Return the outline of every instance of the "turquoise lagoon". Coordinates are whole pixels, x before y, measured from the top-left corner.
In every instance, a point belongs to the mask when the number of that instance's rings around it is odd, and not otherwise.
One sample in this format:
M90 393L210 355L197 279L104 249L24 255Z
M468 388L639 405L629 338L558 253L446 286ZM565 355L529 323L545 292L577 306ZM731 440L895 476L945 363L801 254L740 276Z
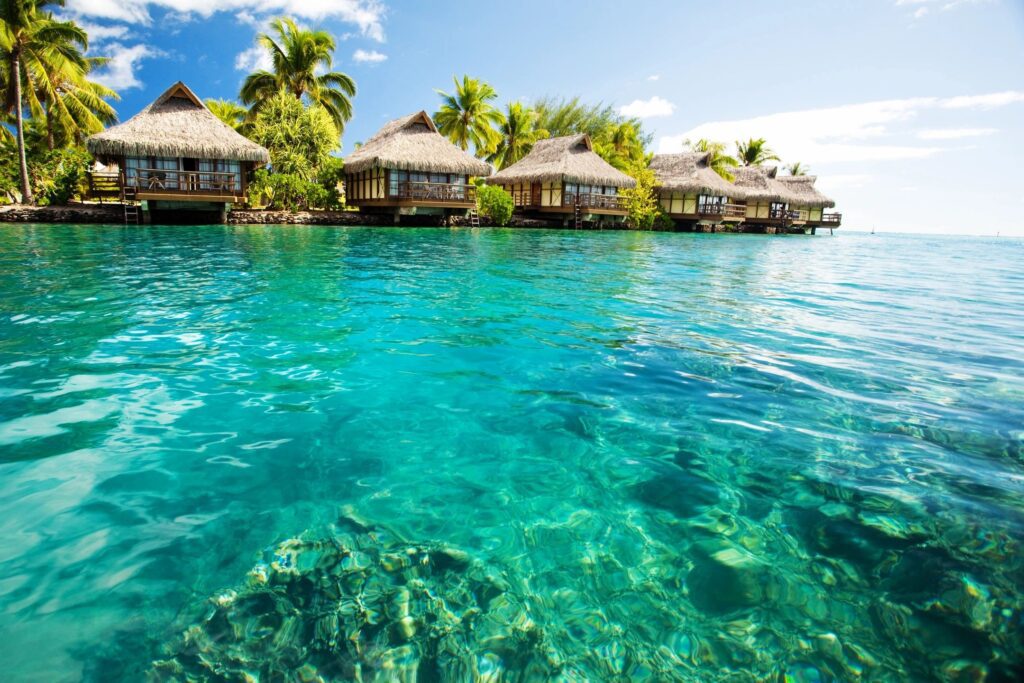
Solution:
M915 236L772 237L604 232L283 227L142 227L0 226L0 679L7 681L220 680L865 680L1018 681L1024 671L1024 245L1020 240Z

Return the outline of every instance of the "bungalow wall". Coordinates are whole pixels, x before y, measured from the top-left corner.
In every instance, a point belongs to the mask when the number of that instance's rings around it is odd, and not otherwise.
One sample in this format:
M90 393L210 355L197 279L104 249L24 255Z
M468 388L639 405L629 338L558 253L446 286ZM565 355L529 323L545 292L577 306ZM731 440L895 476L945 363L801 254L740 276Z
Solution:
M755 200L748 200L746 207L746 219L768 219L770 216L771 202Z
M346 200L368 200L381 199L385 198L386 170L379 168L374 168L354 174L346 174L345 181Z

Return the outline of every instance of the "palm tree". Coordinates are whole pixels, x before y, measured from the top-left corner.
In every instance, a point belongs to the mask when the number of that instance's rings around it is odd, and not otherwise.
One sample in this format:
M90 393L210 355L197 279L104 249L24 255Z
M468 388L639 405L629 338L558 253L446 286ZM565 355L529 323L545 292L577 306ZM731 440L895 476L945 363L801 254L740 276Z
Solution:
M500 140L496 148L487 160L497 166L499 170L517 162L528 154L533 145L539 140L548 137L548 130L536 127L539 116L537 112L524 106L521 102L512 102L507 105L507 111L504 117L504 122L499 126Z
M78 45L83 52L89 44L84 31L72 22L55 21L45 9L49 6L64 7L64 0L0 0L0 54L4 71L5 110L14 111L22 195L22 201L29 204L32 200L25 149L24 124L24 108L27 103L31 111L41 115L43 108L36 94L48 79L45 74L71 68L78 59L67 49ZM80 64L83 71L88 69Z
M65 144L73 142L79 144L85 136L103 131L104 127L117 122L117 114L108 101L121 99L115 91L101 84L91 81L87 77L92 70L108 63L109 59L98 57L82 57L80 53L67 61L63 69L55 69L46 74L46 78L36 81L42 86L36 97L46 106L46 128L47 148L52 151L58 142ZM64 49L73 54L78 48L73 43Z
M807 176L809 169L801 164L800 162L795 162L784 167L791 176Z
M730 171L739 165L738 160L726 153L726 143L710 141L703 137L695 143L686 142L685 145L690 147L695 152L710 153L708 164L710 168L723 178L729 181L734 181L734 176Z
M745 143L738 141L736 142L737 152L737 156L744 166L759 166L768 161L774 160L778 161L779 157L768 147L765 138L759 138L757 139L751 138Z
M234 101L222 99L206 99L205 104L210 111L220 120L237 131L241 132L248 114L248 110Z
M352 78L341 72L331 71L336 44L334 39L327 31L302 29L290 17L272 20L271 27L276 37L260 33L258 43L270 52L272 63L272 71L258 70L245 79L241 91L241 101L250 108L250 117L257 113L263 102L282 90L321 106L327 111L340 134L352 114L351 98L356 96L356 87Z
M505 116L490 103L498 97L495 91L489 84L465 75L460 83L457 77L452 77L457 90L453 96L439 90L435 91L442 97L442 104L438 112L434 113L434 120L438 126L439 131L462 149L467 151L471 142L477 155L482 157L492 153L499 143L501 136L494 127L503 125Z

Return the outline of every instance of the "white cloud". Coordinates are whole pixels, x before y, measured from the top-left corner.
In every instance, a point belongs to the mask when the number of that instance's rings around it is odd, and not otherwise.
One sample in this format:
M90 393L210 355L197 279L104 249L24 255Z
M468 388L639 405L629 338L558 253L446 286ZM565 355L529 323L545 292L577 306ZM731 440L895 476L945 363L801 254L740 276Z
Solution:
M164 54L159 50L147 45L141 44L128 47L118 43L112 43L104 49L110 60L102 70L96 73L94 77L96 81L116 90L123 90L142 87L143 83L138 78L136 73L142 60L159 56Z
M983 136L995 134L999 130L994 128L960 128L956 129L929 129L918 132L917 137L923 140L949 140Z
M661 77L660 74L653 74L647 77L648 82L649 81L659 81Z
M254 45L236 55L235 64L235 69L240 71L249 72L260 70L270 71L273 67L271 56L268 50L262 46L258 45Z
M933 8L941 12L945 12L964 5L974 5L987 4L993 0L896 0L896 5L916 8L912 15L914 19L920 19L929 14Z
M852 162L920 158L931 156L943 150L939 147L908 144L906 134L893 128L912 120L922 111L940 109L982 109L1005 105L1024 100L1024 93L1011 92L946 98L926 97L879 101L825 108L779 113L742 120L708 122L681 134L662 137L659 142L659 152L680 151L684 141L704 138L728 142L754 137L765 137L774 150L785 159L798 159L804 163ZM899 134L899 142L892 141Z
M675 109L675 105L658 96L655 96L648 100L635 100L629 104L619 107L619 113L624 116L644 119L649 118L671 116Z
M387 55L377 51L369 51L362 49L356 49L353 55L353 61L360 63L380 63L388 59Z
M984 95L962 96L948 98L941 101L940 106L946 109L991 109L1019 102L1024 102L1024 91L1005 91L998 93L993 93Z
M80 27L87 33L91 48L110 40L115 40L124 39L130 31L130 27L123 25L101 25L88 22L79 22Z
M378 0L67 0L67 10L76 16L112 20L135 24L148 24L152 23L151 9L160 9L180 14L197 15L205 19L218 12L230 12L241 18L243 22L258 17L266 18L279 15L288 15L311 21L335 19L356 25L364 36L382 42L384 38L383 23L387 8Z

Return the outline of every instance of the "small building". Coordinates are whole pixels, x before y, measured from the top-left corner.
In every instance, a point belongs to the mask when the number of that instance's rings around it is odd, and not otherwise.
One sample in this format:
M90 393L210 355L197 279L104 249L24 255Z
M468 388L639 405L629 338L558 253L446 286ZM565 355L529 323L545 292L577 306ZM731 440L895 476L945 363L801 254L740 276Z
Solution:
M624 221L627 212L618 193L623 189L635 187L637 181L609 164L594 151L590 136L583 134L539 140L524 158L495 174L487 182L502 187L511 194L517 210L522 213L563 218L563 223L579 226L585 221L596 223Z
M841 225L841 214L836 212L826 212L825 208L832 208L836 205L833 200L823 194L815 186L816 176L804 176L780 176L775 179L784 185L796 196L796 200L789 206L795 226L807 228L813 233L817 227L825 227L833 229Z
M723 178L709 166L711 154L707 152L689 152L673 154L659 154L654 156L650 165L658 180L657 192L660 205L667 215L680 226L691 228L707 225L713 226L724 222L741 223L745 216L745 205L730 202L745 197L744 191Z
M100 197L116 194L121 201L140 201L143 221L149 222L155 217L161 221L176 222L187 220L222 222L231 205L245 202L250 172L269 163L269 153L265 148L247 139L216 117L184 83L177 82L133 118L86 139L86 147L106 170L90 176L91 195Z
M401 215L465 215L476 203L475 186L469 182L471 177L487 177L493 170L491 166L457 147L439 133L434 123L424 110L388 123L363 145L345 159L345 179L346 205L358 207L363 212L393 213L397 222Z
M756 226L771 232L788 230L792 225L796 214L790 208L791 204L799 203L800 199L788 185L777 180L777 167L750 166L729 169L735 177L734 184L743 195L743 202L745 206L744 225Z

